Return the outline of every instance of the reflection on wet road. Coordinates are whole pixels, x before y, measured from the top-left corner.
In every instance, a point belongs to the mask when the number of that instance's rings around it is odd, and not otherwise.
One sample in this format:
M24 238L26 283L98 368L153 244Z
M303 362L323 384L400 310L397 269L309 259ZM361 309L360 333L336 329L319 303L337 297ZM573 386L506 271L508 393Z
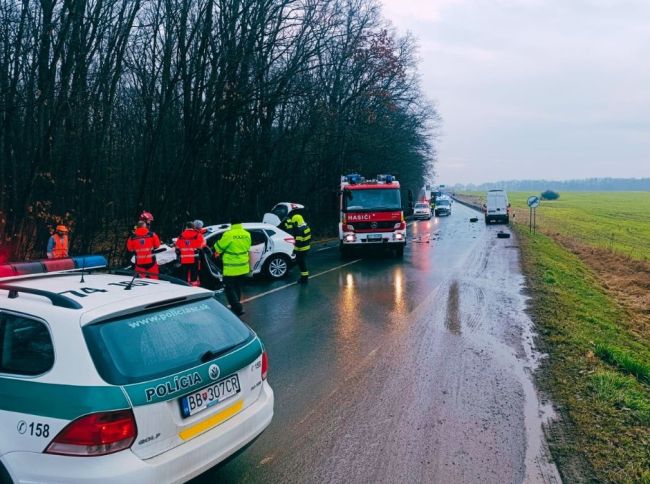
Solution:
M510 240L496 239L496 232L504 228L468 222L476 213L455 203L453 216L413 223L409 230L409 242L403 261L370 254L359 260L342 261L335 246L311 253L310 270L316 275L305 288L286 281L268 283L260 280L246 288L246 320L265 342L270 358L269 380L276 394L275 418L266 432L244 452L194 481L206 482L560 482L556 470L548 461L541 428L546 409L539 402L530 377L537 357L532 348L531 322L526 315L517 251Z

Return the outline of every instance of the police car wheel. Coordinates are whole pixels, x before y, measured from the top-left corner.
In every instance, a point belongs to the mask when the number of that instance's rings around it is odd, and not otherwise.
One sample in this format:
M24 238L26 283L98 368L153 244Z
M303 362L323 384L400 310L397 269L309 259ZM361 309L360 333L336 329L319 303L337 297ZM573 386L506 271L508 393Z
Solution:
M281 255L274 255L266 262L266 273L269 278L274 279L279 279L287 275L289 267L287 258Z

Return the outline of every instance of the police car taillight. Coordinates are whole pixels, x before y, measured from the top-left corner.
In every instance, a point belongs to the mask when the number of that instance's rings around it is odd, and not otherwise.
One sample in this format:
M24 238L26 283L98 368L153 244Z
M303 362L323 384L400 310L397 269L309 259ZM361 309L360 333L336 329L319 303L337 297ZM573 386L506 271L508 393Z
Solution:
M91 414L81 417L67 425L54 439L46 449L44 453L74 456L99 456L114 453L129 448L133 443L137 434L137 428L134 416L131 410L120 410L122 411L103 412Z
M266 380L268 371L268 357L266 351L262 353L262 367L261 372L262 380Z
M293 245L295 245L295 238L293 237L286 237L285 236L284 241Z

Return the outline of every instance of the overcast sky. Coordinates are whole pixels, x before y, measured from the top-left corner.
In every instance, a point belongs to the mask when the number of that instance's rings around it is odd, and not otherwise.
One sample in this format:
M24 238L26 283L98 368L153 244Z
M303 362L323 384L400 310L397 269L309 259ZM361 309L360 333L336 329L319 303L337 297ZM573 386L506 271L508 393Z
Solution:
M559 179L598 177L650 177L650 0L382 0L385 14L402 34L409 31L419 38L422 84L427 96L435 102L443 121L438 149L437 182L446 184L534 178Z

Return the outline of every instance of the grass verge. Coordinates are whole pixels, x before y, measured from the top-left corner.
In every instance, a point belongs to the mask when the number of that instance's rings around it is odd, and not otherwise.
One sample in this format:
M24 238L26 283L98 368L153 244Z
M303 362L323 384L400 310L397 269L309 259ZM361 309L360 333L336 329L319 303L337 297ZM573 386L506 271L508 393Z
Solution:
M577 256L546 235L541 234L531 235L521 224L516 226L521 243L523 265L533 297L531 311L539 332L540 347L550 355L540 371L540 385L559 407L563 423L551 430L550 447L565 482L582 482L586 481L628 483L637 482L650 483L650 343L644 335L634 331L628 311L614 300L595 273Z

